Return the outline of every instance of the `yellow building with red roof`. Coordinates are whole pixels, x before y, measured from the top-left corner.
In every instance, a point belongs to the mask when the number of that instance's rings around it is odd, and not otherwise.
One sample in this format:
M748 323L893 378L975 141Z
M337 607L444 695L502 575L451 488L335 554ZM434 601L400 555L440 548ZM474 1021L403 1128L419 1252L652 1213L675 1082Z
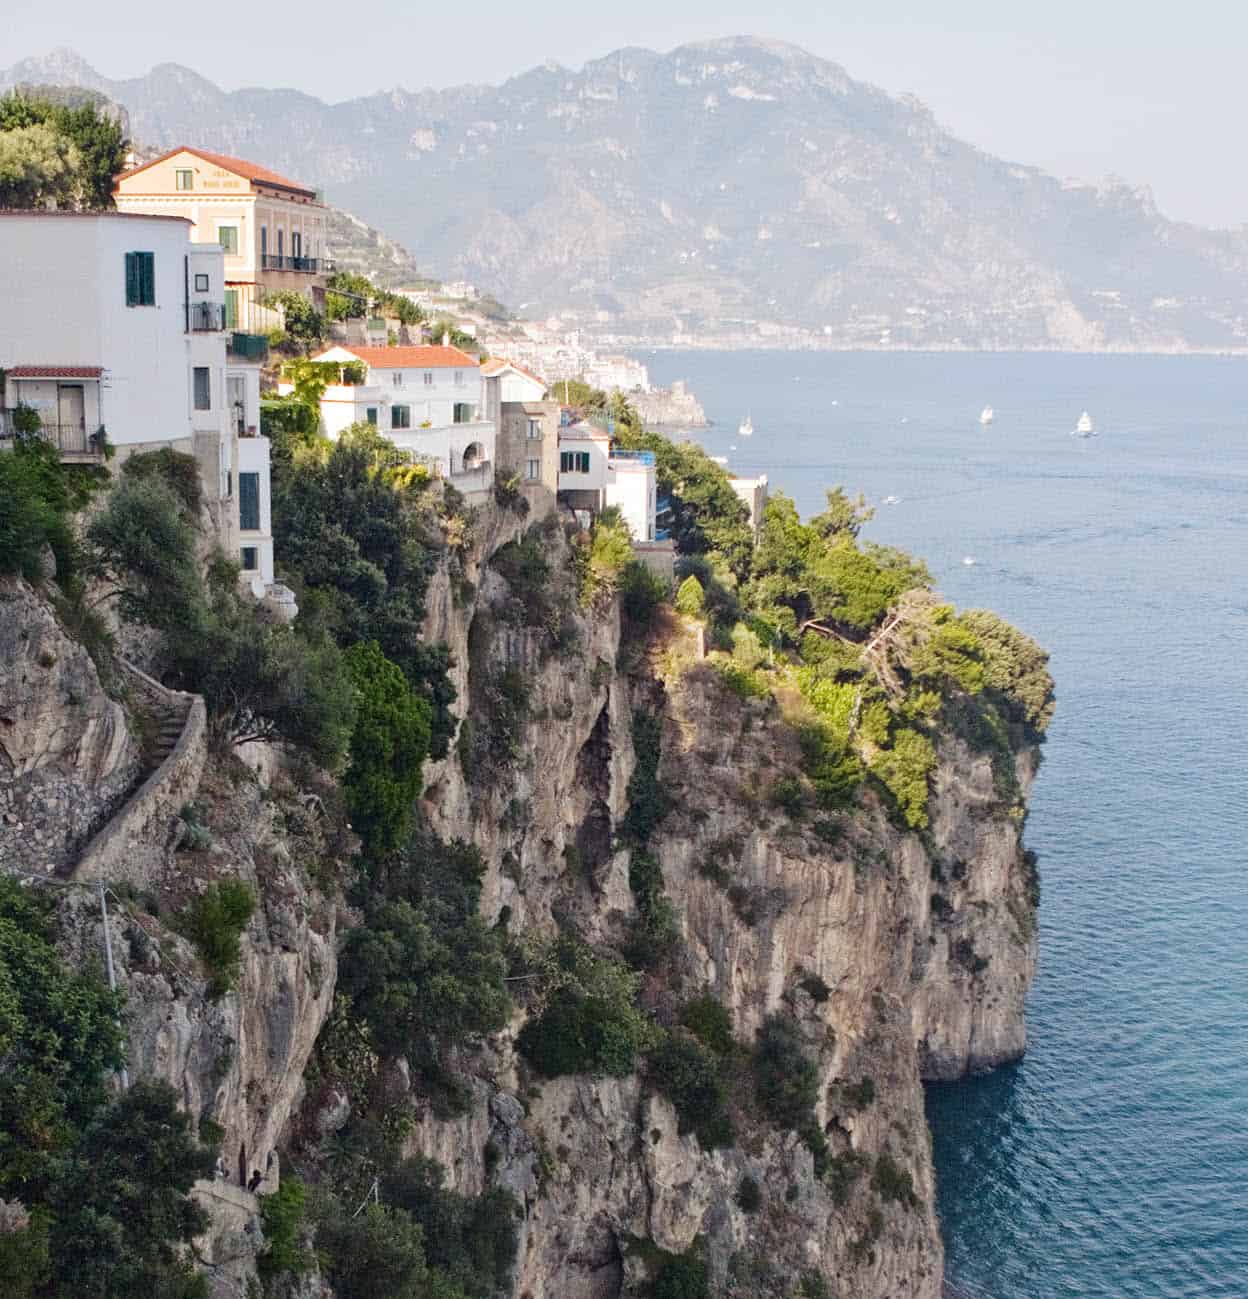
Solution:
M318 301L323 295L325 277L332 269L326 253L327 213L315 189L246 160L183 146L117 176L113 195L119 211L184 217L192 223L192 242L221 244L225 251L227 321L232 329L261 331L274 322L254 309L264 291L293 290Z

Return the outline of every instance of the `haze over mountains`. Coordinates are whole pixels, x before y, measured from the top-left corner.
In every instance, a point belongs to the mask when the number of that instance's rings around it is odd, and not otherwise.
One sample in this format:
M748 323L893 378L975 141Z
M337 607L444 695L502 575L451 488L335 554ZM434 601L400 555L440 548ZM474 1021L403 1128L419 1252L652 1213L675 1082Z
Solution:
M916 99L894 97L793 46L747 37L688 45L666 54L627 48L576 70L544 65L496 86L467 86L441 91L391 91L332 105L297 91L255 88L227 94L189 69L167 63L132 81L109 81L69 51L19 63L0 75L0 89L21 83L89 86L126 106L136 141L163 148L185 143L241 155L323 187L327 196L410 248L424 268L474 281L531 316L561 311L637 339L789 344L1164 349L1248 347L1248 232L1204 230L1164 219L1146 192L1122 184L1078 185L988 155L950 136Z

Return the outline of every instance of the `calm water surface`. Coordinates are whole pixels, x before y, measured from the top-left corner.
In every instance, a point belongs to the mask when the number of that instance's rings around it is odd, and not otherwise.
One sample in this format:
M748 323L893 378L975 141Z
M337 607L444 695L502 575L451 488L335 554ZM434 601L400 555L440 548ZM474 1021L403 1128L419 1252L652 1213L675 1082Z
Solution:
M740 473L764 472L807 513L821 508L823 486L837 482L880 503L870 536L920 553L957 604L996 609L1050 648L1059 701L1026 835L1042 862L1041 965L1028 1007L1030 1050L1021 1065L929 1092L951 1292L981 1299L1217 1299L1248 1296L1248 439L1248 361L1214 358L659 353L644 356L656 381L687 377L716 425L699 439ZM1086 407L1101 433L1085 442L1068 435ZM997 421L985 431L977 421L984 404L995 406ZM735 432L748 411L757 431L748 441Z

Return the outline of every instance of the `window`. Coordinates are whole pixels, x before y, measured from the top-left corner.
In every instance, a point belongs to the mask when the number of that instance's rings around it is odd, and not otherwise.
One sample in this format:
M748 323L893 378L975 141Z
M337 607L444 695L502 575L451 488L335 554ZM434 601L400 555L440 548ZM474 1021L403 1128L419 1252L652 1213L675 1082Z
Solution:
M244 571L256 571L258 568L258 547L241 547L241 566Z
M403 382L403 377L402 372L393 372L391 377L392 387L401 387Z
M423 381L425 386L432 386L433 382L433 372L428 370L424 372Z
M531 418L528 420L527 435L528 439L533 440L541 439L543 435L542 427L542 423L540 419Z
M463 386L463 371L458 370L454 372L454 382L455 386Z
M474 418L474 411L472 406L467 403L455 403L453 407L453 422L456 424L462 424L472 422Z
M205 293L209 291L209 275L197 273L194 277L194 290L198 293Z
M125 254L125 268L126 302L127 306L155 306L154 275L154 252L131 252Z
M411 407L406 405L393 405L391 409L391 429L406 429L411 427Z
M217 230L218 240L226 254L237 255L238 251L238 226L219 226Z
M277 231L277 255L279 259L282 258L284 249L284 234L283 230L279 228Z
M527 480L534 481L540 479L541 473L541 462L537 459L528 459L526 462L526 471L525 476Z
M259 472L240 472L238 476L239 482L239 491L240 529L245 530L258 531L260 527Z
M366 422L371 425L376 426L378 422L378 407L368 407L366 410Z
M193 367L193 405L195 410L205 411L211 409L211 395L210 372L208 367Z
M260 248L262 257L267 256L268 246L268 236L267 225L260 226Z
M565 451L560 453L560 473L588 473L590 469L590 454L586 452L573 452Z
M175 172L175 187L177 191L188 191L193 189L193 169L177 169Z

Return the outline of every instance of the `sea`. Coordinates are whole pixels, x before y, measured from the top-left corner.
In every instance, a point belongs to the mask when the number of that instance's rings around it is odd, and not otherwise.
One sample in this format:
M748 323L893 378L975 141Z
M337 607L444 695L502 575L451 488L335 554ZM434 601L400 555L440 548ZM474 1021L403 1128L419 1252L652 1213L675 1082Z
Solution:
M806 514L820 510L827 485L864 493L877 509L865 535L921 555L952 602L997 610L1049 649L1059 701L1031 804L1025 840L1040 855L1040 968L1027 1006L1028 1050L1021 1063L972 1080L928 1088L949 1295L975 1299L1225 1299L1248 1297L1248 359L1034 354L639 353L657 383L686 378L714 424L692 435L740 475L764 474ZM1086 409L1097 436L1071 436ZM756 431L746 440L737 429L748 413ZM978 419L988 404L996 416L987 428Z

